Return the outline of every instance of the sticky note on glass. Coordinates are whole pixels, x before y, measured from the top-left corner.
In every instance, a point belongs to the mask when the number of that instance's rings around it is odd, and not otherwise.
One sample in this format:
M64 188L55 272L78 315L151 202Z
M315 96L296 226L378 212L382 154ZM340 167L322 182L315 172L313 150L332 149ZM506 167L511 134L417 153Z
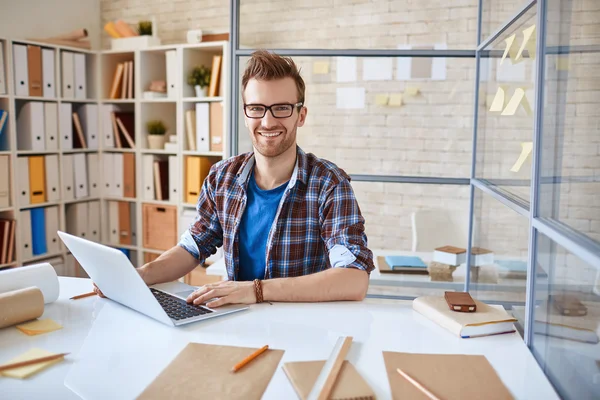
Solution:
M420 89L417 87L408 87L404 89L404 94L408 96L415 96L419 94L420 93Z
M376 105L384 106L388 104L389 98L390 96L387 94L377 94L376 97L375 101Z
M516 61L521 61L523 58L523 50L527 49L530 59L535 59L536 45L535 30L537 26L533 25L523 31L523 40L521 45L514 59Z
M518 50L516 47L515 38L516 40L516 34L514 34L505 39L505 48L500 64L501 66L503 62L507 55L512 59L514 64L516 61L516 57Z
M522 107L528 116L532 116L532 111L528 101L525 94L525 90L522 88L517 88L514 93L510 100L500 115L514 115L520 106Z
M53 360L42 362L22 367L5 370L0 372L0 375L20 379L24 379L52 365L64 360L64 357ZM33 348L1 365L11 364L30 360L43 357L51 356L57 354L41 349Z
M320 74L328 74L329 72L329 62L325 61L318 61L313 63L313 74L317 75Z
M402 106L402 99L403 97L401 93L397 93L395 94L391 94L389 98L388 105L391 106L398 107Z
M527 159L529 155L532 151L533 146L533 142L522 142L521 145L522 148L521 153L519 157L511 169L512 172L518 172Z
M36 320L25 324L17 325L16 328L26 334L30 336L46 333L62 329L62 326L50 319L45 319L43 320Z
M489 112L502 112L505 108L508 99L506 91L508 87L504 86L499 86L497 91L491 102Z

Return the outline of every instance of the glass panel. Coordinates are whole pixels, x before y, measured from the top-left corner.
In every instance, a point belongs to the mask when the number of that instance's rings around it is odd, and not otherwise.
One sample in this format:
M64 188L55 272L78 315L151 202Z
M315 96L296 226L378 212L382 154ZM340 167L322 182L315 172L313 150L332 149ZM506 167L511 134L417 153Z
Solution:
M304 150L331 161L352 174L368 174L451 177L469 177L472 157L473 95L474 59L452 58L357 58L335 57L294 57L306 84L305 102L308 112L305 126L298 128L297 142ZM244 113L239 99L239 152L251 151L252 147L249 131L244 125ZM241 75L249 58L240 58ZM350 81L338 82L340 76Z
M505 302L525 303L529 227L529 219L518 214L489 195L475 188L473 216L474 220L472 242L472 253L478 253L475 247L483 251L471 258L471 281L470 292L474 298L481 300L495 300ZM467 265L457 268L457 272Z
M535 60L530 57L528 49L535 48L535 36L526 42L524 37L535 24L535 11L530 11L493 42L482 53L480 68L480 86L478 110L476 171L477 177L485 180L524 201L529 203L531 178L531 154L534 124L533 113L535 99L534 88L535 76L534 72ZM506 52L507 44L512 43Z
M447 268L436 268L429 273L426 268L431 262L434 248L453 243L466 247L468 227L469 187L461 185L404 184L396 183L368 182L352 181L352 185L365 220L365 226L369 248L373 251L376 264L379 269L371 274L369 293L402 296L417 296L425 294L442 294L446 290L464 290L464 275L453 273ZM392 260L386 260L385 256L419 257L426 266L417 273L406 273L413 269L390 271Z
M526 5L532 1L530 0L482 0L482 20L481 41L485 40L489 36L500 28Z
M538 237L538 262L537 273L547 274L549 278L545 280L537 280L535 289L536 307L534 311L535 327L532 344L532 348L539 361L545 366L545 372L561 396L566 399L600 399L600 371L598 363L600 356L598 329L600 325L600 275L598 267L586 263L547 237L540 233ZM516 309L517 316L523 324L523 310Z
M587 46L600 44L600 3L596 0L553 0L548 2L547 20L548 18L546 45L551 47L558 46Z
M478 0L454 0L450 6L446 3L438 0L397 0L392 2L382 1L311 0L304 1L282 0L277 1L265 0L240 0L240 40L242 48L268 48L395 49L399 46L440 46L455 49L472 49L476 43Z

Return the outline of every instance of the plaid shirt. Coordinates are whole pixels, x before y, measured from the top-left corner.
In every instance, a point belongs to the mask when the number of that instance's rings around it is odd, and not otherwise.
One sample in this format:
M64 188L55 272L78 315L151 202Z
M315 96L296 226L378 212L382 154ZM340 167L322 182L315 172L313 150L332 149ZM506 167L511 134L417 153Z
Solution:
M333 267L351 267L371 272L374 268L372 252L367 248L367 238L364 232L364 221L350 183L350 177L333 163L319 158L297 147L297 157L294 171L280 202L266 244L266 265L264 279L282 277L294 277L315 273ZM222 161L212 166L203 184L196 208L198 213L195 220L181 238L179 244L202 263L222 245L229 280L235 280L239 273L239 226L247 201L246 190L250 173L254 165L254 153L246 153Z

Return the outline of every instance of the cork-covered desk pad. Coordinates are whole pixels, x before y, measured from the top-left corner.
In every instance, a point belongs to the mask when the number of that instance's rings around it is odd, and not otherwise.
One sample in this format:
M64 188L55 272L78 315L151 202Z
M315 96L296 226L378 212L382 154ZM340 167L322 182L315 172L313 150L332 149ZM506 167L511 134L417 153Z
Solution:
M283 350L267 350L236 373L230 371L233 366L258 349L252 348L189 343L177 356L142 393L137 399L164 399L168 398L185 399L260 399L267 387L284 353Z

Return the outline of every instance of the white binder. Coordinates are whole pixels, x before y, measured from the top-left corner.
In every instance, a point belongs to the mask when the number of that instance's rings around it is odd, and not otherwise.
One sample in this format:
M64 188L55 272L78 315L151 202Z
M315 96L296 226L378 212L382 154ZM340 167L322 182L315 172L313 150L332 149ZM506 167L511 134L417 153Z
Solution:
M151 155L142 155L142 169L143 177L142 175L143 193L143 199L148 200L155 200L154 185L153 172L154 168L153 165L154 157Z
M75 98L74 81L74 54L70 52L61 52L62 58L62 94L63 98L67 99L71 99Z
M114 244L119 244L119 209L118 202L114 201L108 201L108 231L109 243Z
M123 154L113 154L113 196L115 197L122 198L124 195L124 174L123 167L124 169Z
M29 174L29 157L18 157L16 165L17 189L17 203L21 206L26 206L30 204Z
M83 198L89 196L87 178L86 158L85 154L81 153L73 154L74 181L75 189L75 198Z
M23 105L18 115L17 124L17 143L19 151L20 150L46 151L45 140L45 132L44 107L44 103L40 102L26 102Z
M197 151L202 152L210 152L210 135L209 112L209 103L196 103L196 143Z
M21 260L25 260L29 259L33 257L32 246L31 216L30 210L24 210L20 211L20 215L19 220L20 226L21 252Z
M27 47L24 45L13 44L13 67L15 83L15 96L29 96L28 68L28 64Z
M166 60L167 98L176 98L178 93L177 74L177 54L176 50L170 50L165 52Z
M45 163L46 185L46 196L48 202L55 202L60 200L60 190L59 173L58 175L59 167L59 162L58 155L46 155L44 158Z
M100 242L100 201L92 201L87 203L88 205L88 218L87 235L88 239L96 242Z
M11 170L9 161L10 160L8 155L2 155L0 158L0 171L6 171L0 175L0 208L5 208L10 206L10 176Z
M98 149L99 145L98 126L98 106L94 104L85 104L79 108L78 113L82 127L86 139L87 149Z
M47 250L48 254L52 254L60 252L60 242L57 233L59 229L59 210L57 206L54 206L45 208L46 241L47 245Z
M103 177L103 184L102 189L105 197L113 197L113 175L114 153L102 153L103 162L102 163L103 169L102 173Z
M72 141L73 133L72 110L72 105L69 103L61 103L59 106L59 126L60 142L60 146L62 150L69 150L73 148L73 139Z
M68 154L63 156L62 164L62 189L63 187L62 196L63 200L67 201L75 199L74 180L74 164L73 155Z
M178 201L183 198L181 195L179 177L179 160L177 156L169 156L168 159L169 183L169 201Z
M48 98L53 98L57 97L56 95L55 80L55 51L51 49L42 48L42 71L43 93L43 97Z
M88 212L88 207L86 202L80 202L82 203L68 204L66 210L66 220L67 232L72 234L83 238L87 238Z
M59 139L58 132L58 107L57 103L50 102L46 102L44 105L44 116L45 148L49 151L58 150L58 143Z
M86 55L81 53L74 53L74 72L75 94L75 98L80 99L87 99L86 74Z
M101 186L99 166L99 155L96 153L87 154L87 162L88 182L88 186L90 197L101 197Z
M6 77L6 73L4 65L4 47L3 42L0 41L0 94L7 94Z
M116 148L116 143L115 141L111 113L115 112L120 110L117 106L109 104L103 104L100 111L101 115L101 132L103 138L104 148Z

